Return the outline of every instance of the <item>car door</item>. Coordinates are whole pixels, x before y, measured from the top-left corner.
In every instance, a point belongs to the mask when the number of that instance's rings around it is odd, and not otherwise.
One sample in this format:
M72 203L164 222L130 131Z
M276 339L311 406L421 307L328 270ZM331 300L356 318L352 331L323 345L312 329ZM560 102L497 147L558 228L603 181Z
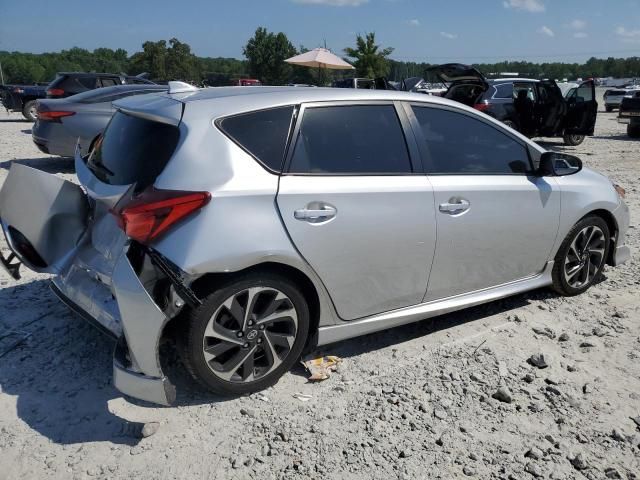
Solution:
M350 320L419 303L424 296L435 245L435 218L432 189L419 164L417 147L412 136L405 137L408 126L404 112L392 102L367 102L363 103L331 103L307 104L302 106L283 175L280 180L277 203L284 224L294 245L323 281L341 319Z
M539 100L536 106L536 121L538 126L538 130L537 134L541 136L555 136L562 132L566 117L568 108L567 103L563 97L562 92L554 80L543 80L538 83L538 92Z
M541 272L549 259L559 226L560 206L560 193L554 178L543 178L531 175L532 167L526 144L494 122L472 113L450 108L412 104L413 119L425 168L434 191L437 225L437 244L425 300L429 301L489 288L525 278Z
M579 86L571 96L566 99L567 107L567 112L565 122L565 133L577 135L593 135L597 116L598 105L595 94L595 82L592 80L588 80L579 85Z

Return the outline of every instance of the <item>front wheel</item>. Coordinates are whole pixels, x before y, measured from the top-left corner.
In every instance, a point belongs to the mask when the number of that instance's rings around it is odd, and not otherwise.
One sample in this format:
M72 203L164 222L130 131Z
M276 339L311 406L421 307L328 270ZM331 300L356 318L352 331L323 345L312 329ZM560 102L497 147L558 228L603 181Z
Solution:
M584 135L566 134L563 137L563 138L565 145L572 146L577 146L583 143L585 137Z
M30 121L35 122L37 118L37 115L36 100L32 100L25 103L22 110L22 113L25 118L26 119Z
M610 242L610 234L608 226L602 218L595 216L588 216L579 221L570 231L556 254L552 275L553 279L553 288L559 293L566 296L580 295L598 280L603 270L608 253Z
M267 273L246 275L231 282L208 295L201 306L192 310L188 318L188 324L180 345L182 359L191 375L208 389L221 395L240 395L262 390L276 383L283 374L290 369L299 358L305 345L309 331L309 309L305 298L295 285L283 276Z

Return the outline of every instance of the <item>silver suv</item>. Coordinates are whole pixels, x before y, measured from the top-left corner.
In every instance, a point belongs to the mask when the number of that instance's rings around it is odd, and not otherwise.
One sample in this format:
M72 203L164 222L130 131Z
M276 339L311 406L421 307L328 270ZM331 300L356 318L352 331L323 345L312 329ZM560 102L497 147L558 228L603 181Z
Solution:
M436 97L393 91L281 88L215 88L200 90L173 84L168 93L139 96L120 101L119 109L89 157L75 159L80 186L23 165L14 164L0 194L0 218L12 254L2 262L15 277L19 276L19 262L36 271L56 274L51 287L71 308L116 338L113 382L127 395L166 405L175 399L175 390L161 369L158 345L170 322L180 332L178 341L186 369L207 388L222 394L241 394L269 387L297 361L304 349L378 331L540 287L552 286L562 295L580 294L598 280L605 264L618 265L631 255L623 241L630 219L621 189L599 174L583 167L576 157L548 152L494 119L464 105Z

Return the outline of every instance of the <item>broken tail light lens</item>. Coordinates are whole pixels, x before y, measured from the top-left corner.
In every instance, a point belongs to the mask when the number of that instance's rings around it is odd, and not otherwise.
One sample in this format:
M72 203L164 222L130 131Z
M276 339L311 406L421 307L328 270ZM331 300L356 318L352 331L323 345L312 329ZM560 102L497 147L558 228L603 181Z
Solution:
M76 112L70 111L45 111L37 110L37 118L41 121L51 121L59 123L61 118L70 116L75 115Z
M116 217L119 227L125 232L127 236L143 244L148 244L157 238L178 221L196 212L209 203L212 195L208 192L197 192L166 190L157 189L150 187L138 195L124 202L120 201L111 212Z

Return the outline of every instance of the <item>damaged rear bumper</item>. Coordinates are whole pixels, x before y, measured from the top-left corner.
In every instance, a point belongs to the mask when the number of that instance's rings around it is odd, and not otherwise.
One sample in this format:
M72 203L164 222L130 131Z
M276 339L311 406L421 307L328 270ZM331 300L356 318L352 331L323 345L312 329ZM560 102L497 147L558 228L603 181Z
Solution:
M56 295L75 312L105 333L116 340L113 359L113 379L115 387L124 394L142 400L163 405L170 405L176 400L175 388L161 370L158 349L164 327L169 319L156 304L142 284L129 260L126 247L116 263L112 273L110 286L102 283L101 276L82 265L74 263L69 270L52 281L52 288Z

